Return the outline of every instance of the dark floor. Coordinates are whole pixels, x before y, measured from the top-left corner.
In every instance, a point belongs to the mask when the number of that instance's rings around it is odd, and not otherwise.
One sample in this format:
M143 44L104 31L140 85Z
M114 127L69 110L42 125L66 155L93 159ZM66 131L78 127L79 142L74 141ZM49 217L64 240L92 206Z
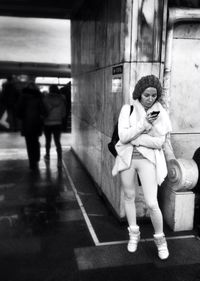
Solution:
M76 281L80 280L111 281L131 280L180 281L195 281L200 280L200 241L195 237L196 231L178 232L173 232L165 225L165 232L168 239L170 258L165 262L158 260L152 238L152 227L148 220L139 222L142 229L142 241L139 245L138 250L135 254L127 253L126 246L127 234L125 221L119 222L98 192L90 178L70 148L71 136L65 133L62 140L64 150L63 169L57 170L55 148L53 147L50 165L46 165L42 158L44 154L44 142L42 138L41 158L39 172L31 172L28 168L28 163L23 139L17 134L5 134L0 135L0 235L0 281Z

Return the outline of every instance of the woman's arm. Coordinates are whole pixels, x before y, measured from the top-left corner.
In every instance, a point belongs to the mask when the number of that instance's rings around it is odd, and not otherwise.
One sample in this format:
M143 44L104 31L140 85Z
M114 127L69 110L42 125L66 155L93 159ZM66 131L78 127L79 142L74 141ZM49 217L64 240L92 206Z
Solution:
M121 110L119 117L118 124L118 132L120 141L125 144L131 141L136 138L145 131L149 131L152 126L146 119L142 120L141 120L132 126L130 126L130 119L129 121L130 115L130 105L124 105Z
M137 137L138 138L130 142L133 143L131 144L138 146L144 146L149 148L158 149L162 148L162 147L165 142L166 136L164 136L154 137L147 134L141 134L141 135Z

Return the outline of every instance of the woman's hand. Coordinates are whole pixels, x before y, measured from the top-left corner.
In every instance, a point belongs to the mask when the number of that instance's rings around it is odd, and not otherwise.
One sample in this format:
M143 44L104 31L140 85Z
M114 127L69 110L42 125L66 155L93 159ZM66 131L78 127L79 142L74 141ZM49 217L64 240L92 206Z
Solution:
M150 113L148 113L146 117L147 121L151 124L158 118L158 115L153 115Z

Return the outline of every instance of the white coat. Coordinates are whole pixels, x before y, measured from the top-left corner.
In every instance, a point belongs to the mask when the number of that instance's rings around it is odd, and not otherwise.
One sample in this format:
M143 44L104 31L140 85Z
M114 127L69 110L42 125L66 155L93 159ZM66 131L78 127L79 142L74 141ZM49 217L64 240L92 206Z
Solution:
M112 172L113 177L118 174L118 172L129 169L132 160L133 146L136 146L139 152L156 166L157 182L160 186L167 174L167 168L165 158L163 151L163 146L166 139L166 135L171 131L171 125L168 114L159 102L155 102L153 106L146 111L142 105L139 100L135 100L133 104L134 108L132 113L130 116L130 105L126 104L122 107L119 117L118 124L118 128L119 140L116 145L116 149L118 156L116 157L114 166ZM152 111L160 111L158 118L154 121L152 125L146 120L146 115Z

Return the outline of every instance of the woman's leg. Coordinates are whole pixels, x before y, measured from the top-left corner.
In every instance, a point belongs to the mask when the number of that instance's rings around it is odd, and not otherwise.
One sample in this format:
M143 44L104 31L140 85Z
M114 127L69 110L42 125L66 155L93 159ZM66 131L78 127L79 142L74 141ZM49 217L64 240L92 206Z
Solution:
M146 159L142 159L138 165L138 171L142 185L145 199L147 205L150 211L150 215L151 219L154 229L155 233L154 236L154 240L158 250L158 254L159 258L163 260L168 258L169 254L169 253L166 240L163 231L163 219L162 214L159 207L157 197L157 190L158 188L156 178L156 171L155 166L151 162Z
M124 193L124 203L125 211L127 219L129 226L136 226L137 224L136 219L136 215L135 196L135 179L136 173L134 165L134 161L132 161L131 164L130 168L127 170L125 170L120 173L121 178L121 182Z
M134 252L137 250L137 246L140 239L140 235L139 226L137 225L136 218L135 196L135 180L136 172L135 161L133 160L129 169L124 171L120 173L121 175L121 180L123 188L124 194L124 201L125 211L129 226L128 228L129 236L129 241L127 247L128 251L130 252Z
M53 129L53 134L54 140L56 147L58 159L60 162L62 159L62 149L60 140L61 136L61 126L59 125L55 125Z
M156 172L155 165L148 160L146 159L135 160L138 162L138 172L141 182L143 190L145 200L150 212L150 215L152 223L154 228L155 234L159 234L163 233L163 219L161 211L158 204L157 195L158 188L156 178Z
M45 154L46 160L49 160L50 156L51 139L51 127L49 126L44 126L44 133L46 142L45 146L46 148L46 156Z

